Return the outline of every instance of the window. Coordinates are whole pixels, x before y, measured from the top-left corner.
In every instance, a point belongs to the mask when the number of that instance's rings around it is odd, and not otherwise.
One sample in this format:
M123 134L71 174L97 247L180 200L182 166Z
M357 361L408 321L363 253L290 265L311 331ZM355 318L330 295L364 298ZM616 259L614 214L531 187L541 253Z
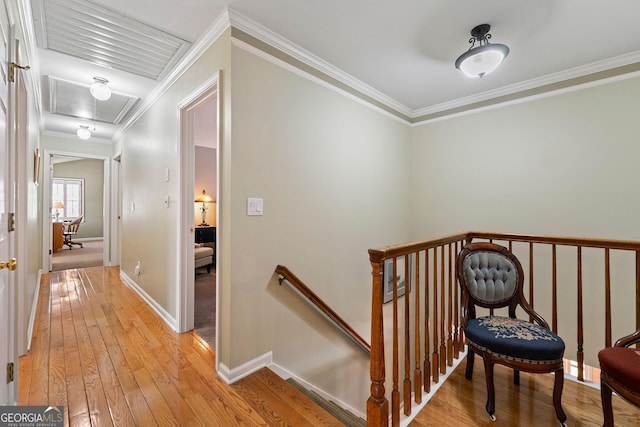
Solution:
M72 220L84 215L84 179L64 178L54 178L52 189L52 210L53 214L59 213L59 219L64 220ZM63 207L59 209L55 207L57 201L62 201Z

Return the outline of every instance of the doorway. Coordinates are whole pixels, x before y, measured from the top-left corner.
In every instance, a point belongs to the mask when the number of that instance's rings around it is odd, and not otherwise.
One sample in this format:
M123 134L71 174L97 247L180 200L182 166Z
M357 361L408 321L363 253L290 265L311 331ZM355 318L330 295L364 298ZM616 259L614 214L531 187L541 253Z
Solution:
M217 317L218 274L216 261L220 245L217 237L219 188L218 159L219 118L218 79L216 75L189 96L180 104L181 154L181 180L182 196L180 253L182 253L178 311L179 331L183 332L193 330L212 348L217 348Z
M54 271L95 266L109 265L108 255L109 241L109 199L107 190L109 182L108 158L98 156L89 156L56 152L47 152L45 159L45 170L50 171L45 177L44 189L45 195L44 199L46 226L43 251L48 262L48 271ZM69 235L69 222L81 218L75 235Z

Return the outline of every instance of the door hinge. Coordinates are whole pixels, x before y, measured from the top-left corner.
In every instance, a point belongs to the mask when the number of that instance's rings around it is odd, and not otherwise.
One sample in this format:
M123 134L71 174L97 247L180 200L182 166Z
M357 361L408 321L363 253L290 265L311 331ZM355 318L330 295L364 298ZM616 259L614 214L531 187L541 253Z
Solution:
M7 383L14 381L14 364L12 363L8 363L7 366Z
M8 218L8 232L15 231L15 213L9 213Z

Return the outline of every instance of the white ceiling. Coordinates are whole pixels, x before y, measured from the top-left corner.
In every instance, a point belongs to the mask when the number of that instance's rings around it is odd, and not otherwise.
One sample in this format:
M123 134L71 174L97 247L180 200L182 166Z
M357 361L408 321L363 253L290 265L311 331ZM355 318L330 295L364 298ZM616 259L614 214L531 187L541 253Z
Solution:
M194 45L228 6L232 23L252 35L266 35L294 47L296 51L340 75L407 117L416 117L624 65L640 62L640 39L638 32L639 0L539 0L530 2L509 0L430 0L326 0L320 1L298 0L96 0L45 0L78 9L82 6L103 6L126 20L137 20ZM47 49L38 49L41 75L89 86L94 76L107 77L113 90L124 96L139 98L134 111L162 81L92 64L86 61ZM492 42L509 45L510 53L500 68L482 79L469 79L453 66L456 57L468 49L469 30L482 22L491 24ZM80 120L46 112L44 116L44 130L75 133ZM122 124L110 124L99 122L96 126L96 136L109 140ZM33 0L34 6L44 0Z

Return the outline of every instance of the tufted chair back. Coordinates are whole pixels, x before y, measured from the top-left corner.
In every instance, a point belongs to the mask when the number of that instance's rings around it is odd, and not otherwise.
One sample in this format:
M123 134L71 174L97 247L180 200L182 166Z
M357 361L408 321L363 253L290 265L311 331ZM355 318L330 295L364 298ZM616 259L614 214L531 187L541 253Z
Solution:
M492 420L495 420L495 388L493 380L494 364L500 364L514 369L514 384L519 384L519 372L546 373L554 373L553 403L558 421L564 426L566 419L561 403L564 373L563 360L565 344L561 337L551 331L547 322L529 305L523 294L524 275L521 263L507 248L492 243L481 242L467 244L456 257L456 274L462 290L462 326L468 350L465 377L470 380L473 374L474 354L481 356L485 367L485 377L487 389L487 402L485 407ZM490 309L488 315L476 316L476 306ZM522 308L529 319L520 319L515 315L518 307ZM508 316L493 311L508 306Z
M513 298L518 289L520 279L518 269L516 262L504 253L493 251L482 250L469 253L462 258L462 270L465 280L466 289L472 297L480 303L494 306L499 305L503 306L508 305L508 301Z

